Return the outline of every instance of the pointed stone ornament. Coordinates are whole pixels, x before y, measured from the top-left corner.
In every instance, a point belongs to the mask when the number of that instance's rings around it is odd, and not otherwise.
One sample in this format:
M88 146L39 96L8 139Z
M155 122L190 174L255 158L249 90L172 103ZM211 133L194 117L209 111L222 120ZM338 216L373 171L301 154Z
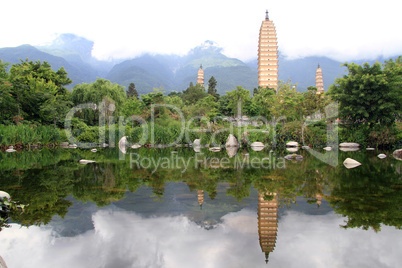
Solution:
M349 158L347 158L343 163L345 167L349 169L357 167L361 165L361 163L353 159Z
M236 138L233 134L229 134L228 139L227 137L226 147L239 147L239 143Z
M377 157L381 159L383 159L387 157L385 154L379 154Z

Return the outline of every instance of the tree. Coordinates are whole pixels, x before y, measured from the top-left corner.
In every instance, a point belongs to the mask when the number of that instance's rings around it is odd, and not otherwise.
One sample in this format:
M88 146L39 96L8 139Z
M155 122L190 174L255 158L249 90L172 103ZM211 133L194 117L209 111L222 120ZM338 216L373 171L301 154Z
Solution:
M219 99L219 93L218 95L216 87L217 83L217 81L212 75L208 82L208 89L207 93L213 96L217 99Z
M3 63L1 59L0 61L0 107L1 119L2 123L11 122L13 115L15 115L16 102L11 93L12 86L10 82L9 81L9 75L7 71L8 67L8 63Z
M67 77L67 73L62 66L57 72L52 70L50 65L45 60L42 64L40 61L32 62L27 59L16 64L13 64L10 70L9 80L11 84L11 93L15 101L17 109L16 121L17 125L24 114L24 119L38 121L47 121L47 118L42 117L43 113L40 112L42 105L57 95L65 96L69 93L64 86L73 82Z
M207 93L205 92L205 88L198 84L194 85L196 86L192 86L188 87L184 92L183 90L183 101L187 104L194 104L199 100L207 96Z
M401 56L396 62L390 61L386 63L385 67L380 63L376 62L371 66L367 63L360 65L353 63L350 64L346 63L342 66L346 66L348 70L348 74L336 79L334 84L329 88L329 93L333 100L338 101L340 105L339 112L340 118L346 122L353 123L360 122L372 128L375 124L380 123L385 126L390 126L394 124L396 117L400 115L401 111L401 86L400 81L402 73L401 60Z
M256 88L255 87L253 96L252 100L253 106L258 111L258 115L260 115L269 120L273 117L272 116L269 108L276 93L275 89L267 87L264 88L260 87L258 89Z
M245 90L242 86L238 86L235 90L228 92L227 93L229 100L228 108L231 110L231 114L234 115L239 115L239 113L244 109L242 109L246 102L251 101L250 93L246 88ZM238 111L238 108L240 104L240 111Z
M126 93L128 99L129 98L134 97L138 99L139 99L139 96L134 83L130 83L128 89Z

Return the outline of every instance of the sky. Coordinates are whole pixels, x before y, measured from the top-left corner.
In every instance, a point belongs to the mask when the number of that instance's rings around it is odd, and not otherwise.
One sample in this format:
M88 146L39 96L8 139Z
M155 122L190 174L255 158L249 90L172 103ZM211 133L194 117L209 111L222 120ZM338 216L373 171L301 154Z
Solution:
M266 267L264 254L259 244L257 214L255 210L245 209L227 214L222 219L222 223L210 230L201 228L184 216L143 217L135 212L106 210L96 211L92 217L94 228L76 236L66 237L60 236L48 226L39 226L22 227L16 224L2 230L0 238L0 252L9 267L125 267L158 267L173 268L191 267L195 268L248 267ZM275 250L269 254L269 267L303 268L318 267L398 267L402 261L400 250L402 246L401 231L394 227L382 226L382 231L376 234L373 230L351 229L346 230L340 227L346 219L333 213L322 215L308 215L293 211L289 211L279 220Z
M93 56L103 60L135 57L144 53L176 54L183 55L206 40L212 40L222 47L225 55L246 61L257 58L257 50L259 29L268 8L270 18L276 26L279 49L282 55L290 59L302 58L308 56L326 56L339 61L347 61L363 59L374 59L380 56L387 57L402 55L402 43L400 11L401 4L396 0L384 0L380 1L342 0L327 2L316 0L293 0L283 1L255 0L246 2L206 0L199 1L177 0L151 0L145 1L127 0L84 0L57 1L51 0L21 0L17 1L3 1L1 8L1 17L4 24L0 28L0 47L12 47L24 44L38 45L50 42L61 33L72 33L94 41Z

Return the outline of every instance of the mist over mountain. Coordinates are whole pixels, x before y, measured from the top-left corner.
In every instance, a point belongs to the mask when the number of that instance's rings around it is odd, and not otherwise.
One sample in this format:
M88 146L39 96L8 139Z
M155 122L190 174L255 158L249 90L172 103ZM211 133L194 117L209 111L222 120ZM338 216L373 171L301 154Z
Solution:
M156 88L161 88L168 93L172 91L180 92L186 89L190 83L196 83L198 70L201 64L204 71L205 87L207 88L209 79L214 76L217 81L217 89L219 94L234 90L238 85L251 91L258 86L257 55L254 60L247 62L225 56L221 48L212 41L207 41L193 49L185 55L174 55L146 54L130 59L115 61L100 61L92 56L93 42L73 34L61 34L52 42L45 45L34 47L30 45L23 45L18 47L0 48L0 58L3 62L18 63L22 59L47 61L55 71L63 66L74 83L68 87L70 88L79 83L89 83L95 81L98 77L108 79L127 88L130 83L135 83L137 91L141 94L146 94ZM335 78L340 77L345 74L346 68L341 66L342 63L325 57L308 57L301 59L288 59L279 54L279 80L286 81L290 79L293 84L297 84L297 90L303 92L310 86L314 86L316 69L319 63L322 69L325 91L334 82ZM372 64L376 60L360 60L355 62L359 64L367 62ZM388 59L376 59L381 62Z

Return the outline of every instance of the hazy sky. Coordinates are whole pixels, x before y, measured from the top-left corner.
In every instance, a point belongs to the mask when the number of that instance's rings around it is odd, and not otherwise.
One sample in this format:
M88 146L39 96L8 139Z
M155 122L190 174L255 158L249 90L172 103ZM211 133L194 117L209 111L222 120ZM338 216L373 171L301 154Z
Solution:
M400 11L402 4L395 0L384 0L380 1L342 0L327 2L315 0L299 0L279 1L257 0L243 2L208 0L199 1L169 0L130 1L120 0L109 1L97 0L75 0L65 1L43 0L22 0L18 1L3 1L1 8L1 16L3 24L0 30L0 47L17 46L23 44L41 44L52 40L60 33L73 33L95 42L93 55L101 59L131 57L147 52L185 54L192 48L208 40L214 41L224 49L224 54L246 60L256 58L259 28L265 17L265 9L269 10L270 19L275 23L280 50L285 56L293 58L309 56L327 56L341 61L402 55L402 43Z

